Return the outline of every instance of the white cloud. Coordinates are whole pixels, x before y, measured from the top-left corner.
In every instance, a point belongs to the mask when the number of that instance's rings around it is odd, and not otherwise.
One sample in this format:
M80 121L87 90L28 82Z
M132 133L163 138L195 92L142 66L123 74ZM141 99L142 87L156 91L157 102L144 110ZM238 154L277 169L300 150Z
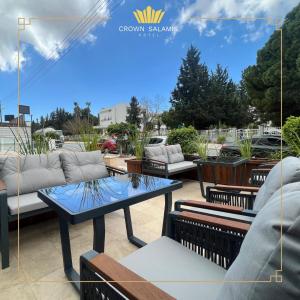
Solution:
M0 71L14 71L17 67L17 27L18 17L25 17L28 22L28 17L69 17L74 16L79 17L84 16L89 12L91 8L95 8L95 17L90 23L85 21L86 26L82 26L77 35L73 34L72 39L62 42L72 29L80 22L80 18L65 20L39 20L33 19L30 26L26 26L26 29L20 33L22 45L20 52L20 63L23 68L26 61L31 60L26 51L28 45L30 45L42 56L47 59L51 59L55 60L59 58L62 51L66 49L72 41L77 40L86 43L94 43L96 38L90 31L99 24L105 24L109 16L109 10L107 0L102 0L96 5L97 0L50 0L17 0L0 1Z
M232 44L233 40L233 36L231 33L230 35L226 35L225 34L224 39L228 44Z
M267 18L271 17L275 20L284 18L287 13L299 3L299 0L193 0L184 6L180 11L178 16L173 25L177 27L179 32L186 25L191 25L196 27L201 34L207 30L207 18L232 18L261 17ZM246 28L252 32L251 36L247 37L247 41L255 41L260 35L254 31L253 26L249 23L247 23ZM216 29L219 26L217 22Z
M216 31L212 29L207 31L206 31L205 35L208 37L211 37L216 35Z

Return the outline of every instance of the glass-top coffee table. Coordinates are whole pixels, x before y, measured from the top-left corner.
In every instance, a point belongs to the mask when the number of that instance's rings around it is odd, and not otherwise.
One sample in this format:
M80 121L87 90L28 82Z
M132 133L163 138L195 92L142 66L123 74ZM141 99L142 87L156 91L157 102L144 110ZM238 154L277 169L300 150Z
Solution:
M182 183L180 181L137 174L128 174L118 176L109 177L87 182L83 182L76 184L71 184L44 189L38 191L38 197L46 203L50 207L56 211L59 217L62 251L65 274L77 289L79 289L79 274L73 269L69 233L69 224L76 224L93 219L94 236L93 237L93 249L99 253L104 252L105 236L105 222L104 215L120 209L124 210L125 221L127 234L129 241L139 247L143 247L146 243L134 236L133 231L129 206L133 205L160 195L165 195L165 204L162 231L162 235L166 235L167 217L172 207L172 191L176 190L182 187Z

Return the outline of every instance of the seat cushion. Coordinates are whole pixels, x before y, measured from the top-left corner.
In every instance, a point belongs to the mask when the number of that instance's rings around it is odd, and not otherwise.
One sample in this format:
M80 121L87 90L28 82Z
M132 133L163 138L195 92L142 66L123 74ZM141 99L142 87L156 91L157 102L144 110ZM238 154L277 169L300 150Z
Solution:
M145 149L144 150L146 159L157 160L166 163L168 163L168 155L165 146L157 146L153 147L145 147Z
M91 152L64 152L60 153L60 157L62 162L63 171L65 175L66 181L69 183L74 183L84 181L88 181L110 176L109 175L105 165L101 151L93 151Z
M214 299L220 288L221 284L185 283L178 283L178 281L203 281L208 280L223 281L226 270L188 249L172 239L163 237L138 250L126 257L120 260L120 263L144 278L150 281L155 285L177 299ZM177 281L177 283L155 282L156 281Z
M255 199L253 210L259 211L267 202L270 199L274 192L278 190L281 186L281 179L283 185L295 182L300 181L300 159L295 157L287 157L280 162L275 165L270 172L267 177L264 183L259 190Z
M299 255L300 251L300 190L283 193L283 218L281 218L281 199L280 195L276 195L263 207L254 220L245 238L240 250L239 254L234 262L227 272L225 278L226 281L248 281L247 284L226 284L221 290L217 299L221 300L242 299L270 299L274 300L285 299L300 299L300 287L299 283L300 265ZM283 232L282 247L282 272L278 272L278 276L282 276L284 282L275 282L275 278L271 277L276 275L276 270L281 270L281 223ZM249 281L268 281L272 279L272 283L258 283ZM281 277L276 278L280 281Z
M171 164L180 162L184 161L184 156L182 152L182 150L180 144L175 144L177 145L170 145L166 146L166 149L168 157L168 162Z
M36 210L47 207L47 206L43 201L38 198L37 193L31 193L27 194L23 194L19 196L19 210L20 214L23 213ZM10 196L12 197L8 197L7 201L10 214L15 216L18 212L18 196Z
M187 170L194 169L197 167L193 162L189 161L184 161L182 162L175 163L171 164L168 164L168 172L171 174L179 171L183 171Z
M19 194L23 194L35 192L39 189L65 184L66 183L58 153L51 153L47 154L35 155L19 156L21 157L13 156L0 157L0 177L6 184L8 197L17 195L19 185Z

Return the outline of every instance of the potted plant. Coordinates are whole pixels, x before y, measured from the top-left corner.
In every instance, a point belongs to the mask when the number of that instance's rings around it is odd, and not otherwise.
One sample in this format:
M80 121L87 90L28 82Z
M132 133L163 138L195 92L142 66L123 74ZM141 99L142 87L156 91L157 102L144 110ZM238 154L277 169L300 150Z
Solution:
M196 144L197 153L200 159L203 160L207 160L208 158L208 141L206 137L204 136L199 135Z
M127 166L127 171L130 173L137 173L141 174L142 172L142 162L144 151L145 146L149 143L149 134L150 133L145 130L143 132L135 134L135 135L131 137L131 142L135 158L126 160Z

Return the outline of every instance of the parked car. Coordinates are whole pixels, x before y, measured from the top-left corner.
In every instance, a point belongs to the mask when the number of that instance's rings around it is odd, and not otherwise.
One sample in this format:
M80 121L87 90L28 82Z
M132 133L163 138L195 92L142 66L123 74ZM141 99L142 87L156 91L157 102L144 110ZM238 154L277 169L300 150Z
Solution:
M266 128L264 131L264 135L280 136L281 134L281 129L273 128Z
M97 145L100 150L101 148L101 151L106 152L114 153L117 152L117 144L115 140L113 139L103 139L99 141Z
M280 138L282 137L270 135L264 135L262 136L255 136L251 139L252 147L252 152L254 157L267 157L272 153L277 152L281 150L281 139L282 141L283 147L283 151L288 151L289 149L285 141ZM234 142L236 143L225 144L222 146L221 151L220 150L221 155L229 156L240 156L240 151L238 143ZM247 139L243 139L241 141L245 140Z
M155 136L150 138L149 143L147 146L148 147L152 147L157 146L166 145L167 140L167 136Z

